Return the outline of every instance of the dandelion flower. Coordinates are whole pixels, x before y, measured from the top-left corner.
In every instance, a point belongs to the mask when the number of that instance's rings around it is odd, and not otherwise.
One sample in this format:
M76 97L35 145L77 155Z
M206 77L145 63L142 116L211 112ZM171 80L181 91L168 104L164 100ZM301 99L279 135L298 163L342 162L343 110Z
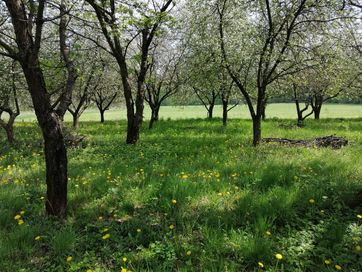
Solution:
M170 230L173 230L175 227L172 223L169 227Z
M178 201L174 199L170 202L173 204L176 204L177 202Z
M110 238L110 234L109 233L105 234L102 238L104 240L106 240Z
M14 218L16 220L17 220L21 219L21 215L17 214Z
M315 202L315 200L314 199L310 199L309 202L310 204L314 204Z
M359 215L358 213L357 218L362 219L362 215L360 213Z
M19 221L18 219L18 225L20 225L24 224L24 222L21 218Z
M328 259L323 262L327 265L329 265L333 262L329 259Z
M138 228L137 231L137 233L141 233L142 230Z
M355 248L356 251L361 251L361 246L359 245L358 244Z
M73 258L71 257L73 256L68 256L66 259L67 262L71 262Z
M23 210L19 212L21 213L19 214L24 215L25 213L25 211Z
M183 174L181 177L181 179L187 179L188 177L188 175L187 174Z
M129 272L127 269L123 268L122 267L121 272Z
M280 254L279 253L275 254L276 259L278 260L282 260L283 258L284 257Z
M125 257L123 257L122 260L123 262L127 262L127 258Z
M260 268L264 268L264 264L262 262L258 262L258 264Z
M39 241L41 238L41 236L36 236L34 239L34 240Z
M340 265L336 264L335 266L336 270L342 270L342 267Z
M270 231L266 231L265 233L267 236L271 236L271 232Z
M186 255L189 256L193 253L189 250L189 251L186 252Z

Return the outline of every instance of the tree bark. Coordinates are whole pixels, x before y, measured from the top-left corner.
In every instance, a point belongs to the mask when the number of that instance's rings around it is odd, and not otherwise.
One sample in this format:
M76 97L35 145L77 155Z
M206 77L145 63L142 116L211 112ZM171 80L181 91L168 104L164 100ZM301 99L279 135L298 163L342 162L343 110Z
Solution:
M100 111L100 122L102 123L106 122L105 121L104 115L105 111L101 110Z
M73 128L78 129L79 127L79 117L80 117L78 113L76 113L72 115L73 117Z
M149 129L152 129L155 122L156 123L159 119L159 113L160 105L158 106L154 106L156 107L151 108L151 117L149 125Z
M258 146L260 144L261 140L261 116L255 116L253 119L253 146Z
M222 102L223 106L223 126L227 126L228 116L228 102L227 100L223 100Z
M316 120L319 120L320 118L320 114L322 105L317 105L319 106L315 107L314 112L314 116Z
M213 117L214 105L215 107L214 103L211 103L208 108L208 117L207 115L208 119L212 119Z

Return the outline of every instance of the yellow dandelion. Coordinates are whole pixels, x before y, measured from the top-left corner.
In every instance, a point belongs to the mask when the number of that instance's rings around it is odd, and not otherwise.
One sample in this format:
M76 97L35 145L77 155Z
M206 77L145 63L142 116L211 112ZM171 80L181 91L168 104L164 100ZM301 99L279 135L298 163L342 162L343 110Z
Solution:
M19 212L21 213L19 214L24 215L25 213L25 211L23 210Z
M24 224L24 222L21 218L19 221L18 219L18 225L20 225Z
M260 268L264 268L264 264L262 262L258 262L258 264Z
M309 202L310 204L314 204L315 202L315 200L314 199L310 199Z
M169 227L170 230L173 230L175 227L172 223Z
M17 214L14 218L16 220L17 220L21 219L21 215Z
M358 213L357 218L362 219L362 215L360 213L359 215Z
M138 228L136 231L138 232L136 233L141 233L142 230Z
M34 239L34 240L39 241L41 238L41 236L36 236Z
M129 272L127 269L123 268L122 267L121 272Z
M361 246L359 245L358 244L355 248L355 250L359 252L360 250L361 252Z
M73 256L68 256L66 259L67 262L71 262L73 258L71 257Z
M329 265L333 262L329 259L328 259L323 262L327 265Z
M105 234L102 238L104 240L106 240L110 238L110 234L109 233Z
M186 252L186 255L189 256L193 253L189 250L189 251Z
M336 270L342 270L342 267L340 265L336 264L335 266Z
M271 236L271 232L270 231L266 231L265 233L267 236Z
M176 204L177 202L178 201L174 199L170 202L173 204Z
M279 253L275 254L276 259L278 260L282 260L283 258L284 257L280 254Z
M127 262L127 258L125 257L123 257L122 260L123 262Z

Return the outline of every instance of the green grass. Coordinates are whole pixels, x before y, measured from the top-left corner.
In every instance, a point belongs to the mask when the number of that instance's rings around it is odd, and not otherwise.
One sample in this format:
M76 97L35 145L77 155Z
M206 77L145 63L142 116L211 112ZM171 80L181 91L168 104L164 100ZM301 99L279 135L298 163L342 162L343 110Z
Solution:
M362 220L356 216L362 213L361 207L353 210L347 205L362 186L362 119L307 121L305 129L288 126L296 121L288 120L269 120L263 123L263 137L309 138L334 134L348 138L350 145L340 150L280 146L263 144L257 148L251 147L251 122L247 120L233 119L227 128L222 128L220 118L212 121L194 119L190 120L160 121L151 132L144 127L139 145L133 146L124 145L126 122L108 122L102 125L95 122L83 122L79 132L87 137L84 148L69 149L69 216L66 222L60 223L44 217L44 167L40 133L36 125L31 123L17 123L16 130L18 144L12 148L6 145L2 136L0 150L0 271L88 271L120 271L122 267L134 271L316 271L336 271L335 264L341 265L344 271L357 272L362 271L361 253L356 246L362 246ZM22 211L26 212L21 216L25 223L21 225L13 218ZM274 257L278 252L284 258L279 261ZM265 267L259 270L258 262L262 262ZM66 262L67 256L72 256L72 261ZM110 233L109 240L101 238ZM325 260L332 260L330 265L325 264Z
M202 118L206 118L206 109L202 106L162 106L160 112L160 118L165 119L170 119L175 120L179 119ZM327 104L322 107L321 118L362 118L362 105L340 104ZM267 114L268 118L291 119L296 118L296 114L295 105L285 103L283 104L270 104L267 108ZM115 107L105 113L106 120L122 120L126 119L126 111L124 107L119 108ZM250 115L246 105L239 106L229 112L230 118L245 119L250 119ZM95 108L89 108L81 117L81 121L96 121L100 119L98 110ZM31 112L22 112L17 121L31 122L35 120L35 115ZM215 117L222 117L222 106L215 106ZM146 105L144 115L147 120L150 116L150 110ZM71 121L71 115L67 112L65 119L67 121Z

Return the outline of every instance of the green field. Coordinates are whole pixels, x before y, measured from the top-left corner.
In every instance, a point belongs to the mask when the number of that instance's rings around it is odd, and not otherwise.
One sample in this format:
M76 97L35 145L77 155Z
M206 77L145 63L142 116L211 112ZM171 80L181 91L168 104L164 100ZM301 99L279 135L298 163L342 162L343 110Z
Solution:
M40 133L34 124L18 123L16 127L18 142L14 148L2 143L0 151L0 271L32 271L98 271L165 271L336 271L337 264L345 271L362 272L361 252L362 240L362 208L350 209L348 205L362 186L362 120L308 120L306 128L300 129L290 125L295 121L271 120L263 123L265 137L311 138L318 136L335 134L348 138L351 145L339 150L281 146L263 144L257 148L251 147L251 122L247 120L231 120L227 129L221 126L220 121L192 120L162 121L151 131L143 129L140 144L133 146L124 145L126 122L108 122L103 125L95 122L82 123L80 133L87 137L82 147L69 149L69 215L66 222L61 223L44 217L44 167Z
M202 106L163 106L160 111L160 118L178 120L176 119L206 118L206 109ZM321 118L362 118L362 105L338 104L326 104L322 109ZM269 118L290 119L296 118L296 114L295 105L283 103L284 104L270 104L267 108L267 115ZM113 108L105 113L106 120L124 120L126 117L126 111L124 107L120 107L120 109ZM230 118L250 119L250 115L246 105L239 106L229 112ZM81 118L81 121L94 121L100 119L98 110L95 108L91 108L84 113ZM18 121L30 122L35 120L35 115L30 112L24 112L19 116ZM222 106L215 106L215 117L222 117ZM149 107L145 106L145 114L144 112L145 119L149 119L150 113ZM68 112L65 118L66 121L71 121L71 116Z

